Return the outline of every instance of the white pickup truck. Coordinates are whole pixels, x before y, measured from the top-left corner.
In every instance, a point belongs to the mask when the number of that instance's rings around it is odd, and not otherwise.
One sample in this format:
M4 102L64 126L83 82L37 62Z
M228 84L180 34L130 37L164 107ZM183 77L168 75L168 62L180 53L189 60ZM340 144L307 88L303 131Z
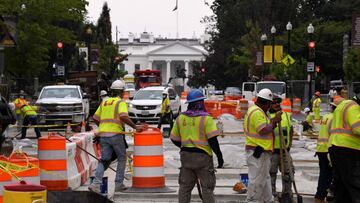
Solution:
M36 102L36 104L39 108L38 118L39 124L54 125L64 125L68 123L75 124L79 124L87 119L89 115L89 101L86 95L84 95L79 85L52 85L43 87Z
M286 98L286 83L282 81L261 81L256 83L254 82L244 82L242 85L242 97L248 100L251 100L256 97L257 93L262 89L267 88L271 90L274 94L276 94L282 98Z

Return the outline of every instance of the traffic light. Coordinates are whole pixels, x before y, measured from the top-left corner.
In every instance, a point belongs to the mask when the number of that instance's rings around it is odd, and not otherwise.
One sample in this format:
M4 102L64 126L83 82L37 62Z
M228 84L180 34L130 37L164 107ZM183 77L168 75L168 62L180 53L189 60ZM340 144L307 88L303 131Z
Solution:
M316 66L315 70L318 74L320 71L320 66Z
M314 61L315 59L315 43L314 41L310 41L309 44L309 61Z
M60 40L59 42L58 40L57 45L56 58L58 62L62 62L63 58L63 44Z
M203 73L205 73L205 68L203 66L201 69L202 74Z

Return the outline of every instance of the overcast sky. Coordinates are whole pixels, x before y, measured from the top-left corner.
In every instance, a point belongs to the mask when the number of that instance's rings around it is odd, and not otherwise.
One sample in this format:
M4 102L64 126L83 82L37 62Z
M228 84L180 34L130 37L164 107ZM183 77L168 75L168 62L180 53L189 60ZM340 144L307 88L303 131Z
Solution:
M176 36L176 11L172 11L176 4L176 0L107 0L108 5L111 10L110 15L112 24L113 38L115 41L115 27L118 25L119 37L127 37L129 32L137 33L137 37L142 31L152 32L157 37L159 36L175 38ZM213 14L209 7L205 5L204 1L206 1L211 4L213 0L178 0L179 37L191 38L195 32L197 37L204 33L205 27L200 21L204 16ZM88 19L91 21L96 23L100 15L104 1L105 0L88 0L89 4L88 8Z

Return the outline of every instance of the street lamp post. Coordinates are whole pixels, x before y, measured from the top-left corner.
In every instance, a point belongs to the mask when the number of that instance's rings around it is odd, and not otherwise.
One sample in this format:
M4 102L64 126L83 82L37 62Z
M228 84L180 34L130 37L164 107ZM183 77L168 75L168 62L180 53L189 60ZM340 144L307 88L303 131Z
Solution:
M309 105L311 105L310 103L312 95L312 72L308 72L309 86ZM307 26L307 31L309 35L309 42L311 42L313 37L313 34L315 30L312 24L310 23L308 27ZM308 55L308 63L310 58ZM313 63L315 61L314 59Z
M275 57L274 59L275 55L275 36L276 30L275 26L272 26L271 30L272 38L272 63L273 65L275 61Z
M286 30L288 31L288 39L287 54L291 55L290 54L290 49L291 51L290 47L291 43L290 42L291 35L292 25L290 21L289 21L286 26ZM285 79L287 82L288 76L287 69L285 67ZM289 61L288 62L289 66L290 64L290 59L288 58Z
M267 36L266 34L262 34L260 38L262 43L262 53L263 51L262 56L262 61L263 65L262 70L262 76L261 76L263 79L264 75L265 66L264 59L264 53L265 55L264 50L265 52L264 47L267 40Z
M88 69L90 72L91 68L91 41L92 31L91 27L88 27L86 31L86 32L88 36L87 48L88 50Z

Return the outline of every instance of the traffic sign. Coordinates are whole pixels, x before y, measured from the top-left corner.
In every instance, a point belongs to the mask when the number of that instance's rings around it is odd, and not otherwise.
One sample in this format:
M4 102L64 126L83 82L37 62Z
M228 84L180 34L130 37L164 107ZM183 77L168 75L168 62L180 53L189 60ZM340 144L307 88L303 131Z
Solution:
M313 62L307 62L307 72L314 72L315 68L315 63Z
M57 76L64 76L65 74L65 67L60 65L58 65L57 68Z
M293 59L288 53L281 61L284 65L288 67L290 65L294 64L295 63L295 59Z

